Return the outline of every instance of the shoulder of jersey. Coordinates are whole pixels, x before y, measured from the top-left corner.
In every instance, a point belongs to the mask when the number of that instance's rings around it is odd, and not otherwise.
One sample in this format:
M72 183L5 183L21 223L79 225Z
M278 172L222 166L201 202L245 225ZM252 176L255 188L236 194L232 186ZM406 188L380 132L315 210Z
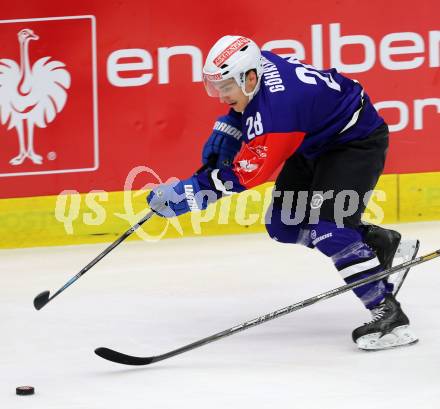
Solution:
M306 98L313 98L315 94L320 91L318 87L310 87L311 79L306 81L300 78L309 66L305 65L295 57L285 58L279 56L273 53L263 51L263 67L262 86L266 89L270 99L280 99L292 102L299 103Z

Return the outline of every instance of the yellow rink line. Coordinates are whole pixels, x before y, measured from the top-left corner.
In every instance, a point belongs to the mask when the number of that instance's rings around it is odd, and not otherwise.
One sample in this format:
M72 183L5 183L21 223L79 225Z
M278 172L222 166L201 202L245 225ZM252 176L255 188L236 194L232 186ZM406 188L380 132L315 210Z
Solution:
M0 248L11 248L60 245L67 245L113 241L146 213L145 192L103 192L90 194L80 194L68 196L47 196L26 198L0 199ZM204 212L187 214L171 221L156 217L151 218L138 233L134 233L129 239L157 240L158 237L171 238L186 236L252 233L265 231L264 224L264 211L270 202L273 183L267 183L256 188L221 200L212 205ZM376 188L376 192L369 205L364 219L373 222L390 223L435 220L440 220L440 173L382 175Z

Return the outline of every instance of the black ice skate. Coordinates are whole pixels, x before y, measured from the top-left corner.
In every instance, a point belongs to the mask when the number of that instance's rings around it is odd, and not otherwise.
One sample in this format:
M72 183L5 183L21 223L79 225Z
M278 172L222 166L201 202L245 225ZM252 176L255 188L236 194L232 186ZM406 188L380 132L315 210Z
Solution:
M400 259L395 263L398 264L414 259L416 257L419 247L419 241L412 239L401 241L401 234L396 231L390 229L386 229L372 224L365 224L363 227L363 238L366 244L374 250L380 262L383 269L388 269L392 267L394 259ZM405 269L388 277L387 282L394 284L393 295L396 296L402 285L408 273L409 269Z
M409 327L409 319L402 310L399 303L395 298L393 294L387 294L383 302L371 311L373 319L369 322L360 327L356 328L352 333L353 341L357 344L360 349L367 350L378 350L391 348L415 343L419 340L413 333Z

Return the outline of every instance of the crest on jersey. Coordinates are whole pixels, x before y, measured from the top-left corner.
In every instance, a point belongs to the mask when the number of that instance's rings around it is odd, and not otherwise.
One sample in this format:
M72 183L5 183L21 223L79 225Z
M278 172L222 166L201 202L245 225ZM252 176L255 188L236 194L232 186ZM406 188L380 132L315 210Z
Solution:
M257 164L250 163L252 162L249 160L241 160L238 162L240 167L244 172L248 172L249 173L254 171L259 168Z

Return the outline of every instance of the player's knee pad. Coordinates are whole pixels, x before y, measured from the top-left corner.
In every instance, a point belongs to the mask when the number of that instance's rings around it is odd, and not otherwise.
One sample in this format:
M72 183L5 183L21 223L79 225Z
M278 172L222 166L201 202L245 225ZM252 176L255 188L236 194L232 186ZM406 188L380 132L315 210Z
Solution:
M376 255L369 246L364 243L361 235L356 229L348 228L339 228L335 223L326 221L320 221L315 225L310 225L310 239L312 244L321 252L332 259L335 266L343 278L349 284L377 273L382 270L380 263ZM386 292L390 291L389 285L385 281L381 280L366 284L352 290L360 298L367 308L372 308L382 301Z
M265 226L268 233L271 238L282 243L303 244L307 245L307 243L304 243L304 236L308 240L308 236L302 228L302 224L295 225L286 223L282 216L282 209L274 205L273 208L269 208L268 212L266 213L265 220Z

